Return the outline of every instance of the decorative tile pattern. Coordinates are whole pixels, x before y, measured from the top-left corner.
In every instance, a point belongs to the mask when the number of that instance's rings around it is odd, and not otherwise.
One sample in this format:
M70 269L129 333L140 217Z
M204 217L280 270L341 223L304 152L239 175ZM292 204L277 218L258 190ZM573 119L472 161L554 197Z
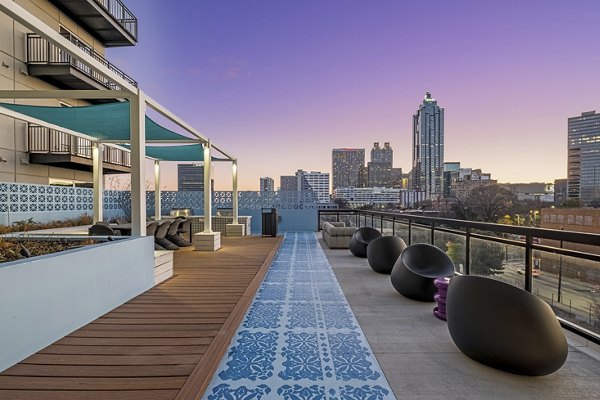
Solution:
M227 369L219 373L219 377L224 380L237 380L242 379L257 380L264 380L269 378L273 373L273 363L275 360L277 332L271 332L265 333L259 332L253 333L246 331L241 331L236 344L228 353L229 360L227 363Z
M235 400L287 399L292 400L386 400L394 397L342 292L314 233L287 233L287 234L242 324L232 341L231 348L221 362L203 398L210 400L224 399Z

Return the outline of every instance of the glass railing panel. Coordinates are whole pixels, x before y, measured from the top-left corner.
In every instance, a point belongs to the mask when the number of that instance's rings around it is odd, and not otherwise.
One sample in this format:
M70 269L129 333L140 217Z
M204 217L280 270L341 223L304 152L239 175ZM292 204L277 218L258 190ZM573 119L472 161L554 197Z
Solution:
M411 244L422 243L430 243L431 233L430 229L428 228L419 227L414 225L412 225L411 230Z
M484 276L499 280L520 287L524 287L524 263L525 257L524 255L525 249L520 247L477 238L470 238L470 275Z
M382 228L381 233L384 235L389 236L393 235L393 222L390 220L383 220L382 224Z
M558 316L576 324L600 334L600 262L588 260L541 251L534 251L534 267L538 259L539 272L533 274L533 293L548 303Z
M409 244L408 233L408 226L407 224L396 221L394 224L395 236L402 238L407 245Z
M455 271L459 273L464 273L464 268L466 252L465 244L466 242L464 235L436 231L434 238L434 245L444 251L448 255L455 265Z

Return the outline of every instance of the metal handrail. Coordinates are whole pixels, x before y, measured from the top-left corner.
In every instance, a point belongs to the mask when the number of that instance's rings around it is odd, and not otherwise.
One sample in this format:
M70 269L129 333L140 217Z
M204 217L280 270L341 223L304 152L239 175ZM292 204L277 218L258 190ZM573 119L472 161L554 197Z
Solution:
M518 247L525 250L524 289L531 293L533 289L533 257L534 251L539 251L593 261L600 262L600 254L563 248L563 242L600 246L600 234L588 233L532 227L513 226L500 224L433 217L403 213L384 212L349 209L340 210L318 210L318 225L321 230L322 216L329 216L339 221L341 216L349 217L359 226L379 226L383 231L384 222L392 222L392 234L396 235L396 224L404 225L408 230L408 244L411 244L414 228L426 229L430 231L429 240L434 245L435 232L443 232L463 236L465 240L465 263L463 273L467 275L471 273L470 257L471 247L471 239L484 240ZM575 332L586 339L600 345L600 335L565 319L559 317L559 321L564 328ZM548 239L560 242L560 247L535 242L534 239ZM496 236L494 234L512 235L512 237ZM559 275L559 288L561 280ZM517 237L525 239L515 239Z
M126 31L130 33L135 40L137 40L137 19L129 9L125 6L121 0L94 0L98 4L122 26Z
M27 63L34 64L69 65L88 76L108 89L119 90L120 86L99 74L99 73L75 57L36 34L29 33L27 36ZM137 87L137 82L88 46L73 34L66 32L60 33L71 42L90 55L96 60L125 80L132 85Z
M28 131L28 152L34 154L67 154L92 160L92 141L88 139L82 138L57 130L37 125L29 124ZM127 167L131 167L130 152L111 146L105 145L103 148L103 162L113 165L117 165Z

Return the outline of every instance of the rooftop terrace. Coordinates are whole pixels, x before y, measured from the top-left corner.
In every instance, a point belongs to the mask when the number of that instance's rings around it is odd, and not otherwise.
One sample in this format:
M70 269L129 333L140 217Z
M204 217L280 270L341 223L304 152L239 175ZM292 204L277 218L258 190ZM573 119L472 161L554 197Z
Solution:
M241 331L254 332L246 320L256 318L257 303L282 304L281 312L260 322L270 324L266 331L278 333L278 346L285 345L292 332L310 335L310 319L315 317L315 334L327 334L319 342L334 349L335 334L347 334L339 324L343 322L353 325L350 333L358 338L367 371L365 385L372 381L384 389L389 386L393 391L384 398L434 399L445 398L575 399L594 398L600 391L600 358L597 347L583 343L569 333L569 354L565 365L553 375L533 378L510 374L484 366L463 355L452 342L445 324L433 316L431 303L425 304L404 298L394 291L387 276L373 272L365 260L352 256L348 250L331 250L310 231L298 234L287 233L284 245L275 255L282 238L224 238L224 248L214 253L196 252L184 249L175 253L174 277L115 309L0 374L0 398L7 399L142 399L189 399L202 397L213 399L221 398L215 389L225 383L236 389L246 382L263 389L264 399L285 397L295 384L337 389L336 395L361 382L355 374L345 379L346 370L335 357L322 354L315 381L306 377L286 378L291 369L287 350L278 348L276 359L266 364L271 377L249 380L241 375L231 379L232 358L239 357ZM292 306L308 301L314 314L304 315ZM231 347L226 357L219 362L231 340ZM270 290L285 283L288 290ZM249 360L241 364L247 367L255 364ZM310 299L296 297L308 293ZM250 313L243 317L251 304Z

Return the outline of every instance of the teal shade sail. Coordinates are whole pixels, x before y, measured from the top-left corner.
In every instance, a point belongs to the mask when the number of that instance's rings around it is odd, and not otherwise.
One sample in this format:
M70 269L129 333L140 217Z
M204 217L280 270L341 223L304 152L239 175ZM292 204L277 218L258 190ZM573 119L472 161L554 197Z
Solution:
M145 150L146 156L161 161L195 162L204 162L204 152L202 144L190 144L188 145L154 146L146 146ZM212 156L210 161L232 161L227 158L220 158ZM127 145L121 145L125 148L129 149L131 147Z
M126 142L130 140L130 106L129 101L77 107L58 107L40 106L0 103L0 106L31 117L62 127L94 137L101 141ZM162 141L177 142L194 140L196 139L181 135L162 126L145 115L146 141Z

